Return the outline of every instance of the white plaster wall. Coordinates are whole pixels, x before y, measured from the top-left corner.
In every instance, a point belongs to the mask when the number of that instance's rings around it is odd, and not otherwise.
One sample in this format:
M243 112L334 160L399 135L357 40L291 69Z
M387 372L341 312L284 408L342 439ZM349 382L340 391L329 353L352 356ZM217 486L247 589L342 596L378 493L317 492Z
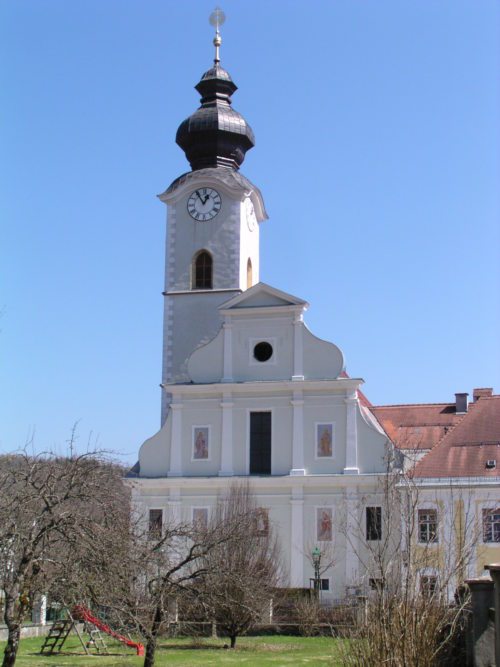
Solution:
M222 418L220 404L220 398L209 401L184 402L182 422L182 468L184 476L216 476L220 470L221 452L221 430ZM193 441L193 426L206 426L210 428L209 459L202 461L198 460L192 461Z
M171 424L171 418L170 414L165 423L159 431L153 436L145 441L140 448L139 453L140 475L146 477L166 477L169 468L170 454Z
M252 284L254 285L259 282L260 267L259 250L259 237L260 233L259 224L255 223L255 228L251 231L247 225L245 202L240 203L240 284L245 290L247 287L247 266L248 258L250 258L252 263Z
M389 442L385 434L374 428L371 423L367 422L358 406L357 415L358 451L358 466L361 473L385 472L387 469L387 461Z
M344 358L340 349L332 343L323 340L313 335L306 326L303 325L304 372L305 379L336 379L344 369Z
M343 395L313 395L309 397L306 393L304 407L304 460L306 469L309 474L341 474L345 466L346 418L346 408ZM334 423L333 458L316 459L316 423Z
M261 314L250 318L248 311L239 316L236 306L231 317L232 359L232 378L238 382L245 381L290 380L294 373L294 340L295 332L294 317L287 311L279 312L273 311L267 317ZM343 369L343 355L337 346L314 337L303 324L298 324L303 334L303 366L305 379L336 379ZM195 382L218 382L223 376L223 336L219 335L216 339L209 342L206 346L195 351L187 364L187 370L190 378ZM268 341L273 347L273 356L267 362L259 362L253 358L253 348L259 341ZM264 300L260 294L254 296L256 307L263 308L263 300L271 301L267 305L271 307L281 305L277 299L269 295ZM200 321L204 306L200 306L193 316L194 327L197 331L204 324ZM252 298L243 302L246 308L251 307ZM208 302L205 294L198 297L203 303ZM187 340L181 344L188 347ZM183 315L188 318L188 311ZM214 322L211 329L216 327Z
M343 490L340 485L336 487L334 485L311 489L305 483L304 489L304 586L309 586L309 579L315 575L310 555L314 547L318 546L322 553L322 569L328 566L326 570L322 572L321 577L331 577L331 591L325 597L343 597L345 587L345 540L342 523L344 515L344 503ZM317 536L316 510L323 507L332 509L332 542L318 542Z
M367 549L364 540L364 506L382 504L378 488L379 480L375 475L373 479L363 478L363 485L349 488L350 497L354 499L354 512L357 518L357 529L352 532L357 543L355 555L346 540L346 488L340 477L325 476L324 483L318 485L311 481L315 478L305 477L300 480L303 490L303 541L300 549L303 575L302 586L307 587L314 574L310 554L314 546L319 546L322 552L322 564L328 566L321 576L330 578L331 590L322 594L323 599L344 597L346 590L346 572L353 570L359 573L355 583L360 584L366 583L369 573L365 573L358 559L359 555L366 560ZM137 480L137 490L134 495L146 514L148 509L161 508L169 515L172 500L179 502L179 520L190 522L192 507L214 507L220 494L227 492L229 479L223 478L200 478L195 485L172 479L158 480L158 487L141 488L141 479ZM292 484L281 484L282 478L277 478L277 483L270 483L269 478L251 477L250 482L257 506L268 509L270 521L280 539L284 584L288 586L291 563L291 499L296 496L292 491ZM331 507L333 516L333 542L318 542L316 538L316 511L317 507ZM346 557L352 561L346 563Z
M267 318L249 318L233 319L232 343L233 353L233 377L234 381L270 380L291 379L293 372L293 331L292 320L290 316L275 316ZM262 341L269 341L273 347L273 355L269 361L262 363L254 359L253 352L255 344Z
M192 353L187 363L187 371L190 378L194 383L215 383L220 382L223 376L223 354L224 336L223 332L220 328L216 337L206 344L202 345Z

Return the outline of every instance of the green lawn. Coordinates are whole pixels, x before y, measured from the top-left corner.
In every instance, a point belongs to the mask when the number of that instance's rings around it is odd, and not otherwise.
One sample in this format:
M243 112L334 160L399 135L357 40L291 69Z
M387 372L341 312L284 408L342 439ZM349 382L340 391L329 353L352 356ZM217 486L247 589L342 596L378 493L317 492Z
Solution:
M156 660L156 667L165 667L169 665L187 667L229 665L246 665L250 667L305 665L312 667L337 667L341 664L336 657L337 640L326 637L311 638L272 636L264 637L243 637L238 639L235 651L222 648L227 640L201 639L193 640L184 638L161 641ZM140 667L144 659L134 655L133 650L111 641L107 642L108 650L114 655L102 656L86 656L76 637L70 637L65 645L65 652L59 655L43 656L38 653L44 639L40 638L22 640L20 652L16 665L23 667L49 666L54 667L84 666L103 667ZM3 656L4 643L0 642L0 656Z

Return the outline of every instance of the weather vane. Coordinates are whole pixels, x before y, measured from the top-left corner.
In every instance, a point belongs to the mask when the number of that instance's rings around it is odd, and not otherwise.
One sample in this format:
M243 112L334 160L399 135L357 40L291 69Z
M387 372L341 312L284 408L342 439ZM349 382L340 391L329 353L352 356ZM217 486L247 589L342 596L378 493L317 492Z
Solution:
M215 54L214 63L217 64L220 62L219 52L219 48L222 41L219 30L219 27L224 24L226 18L224 12L217 6L210 16L209 19L210 24L215 27L216 33L214 38L213 43L215 47Z

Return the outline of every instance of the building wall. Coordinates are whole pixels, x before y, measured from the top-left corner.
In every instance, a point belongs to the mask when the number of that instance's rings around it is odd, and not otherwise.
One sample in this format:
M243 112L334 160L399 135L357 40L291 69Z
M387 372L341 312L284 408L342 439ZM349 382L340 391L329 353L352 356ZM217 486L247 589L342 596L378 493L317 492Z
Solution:
M321 480L316 477L295 478L285 477L258 478L238 477L231 480L237 484L249 480L258 506L268 510L270 523L280 538L283 576L282 584L309 588L314 572L310 555L314 546L319 545L322 555L322 578L330 578L330 591L322 593L324 600L344 597L348 586L367 586L368 577L373 574L364 570L369 549L366 544L364 513L366 505L376 505L382 503L383 499L380 492L381 480L378 476L360 476L354 483L345 476L343 481L334 476L325 475ZM133 480L135 506L147 516L149 509L163 509L165 523L171 520L192 521L192 507L206 507L211 510L228 489L228 480L219 478L165 479L153 480ZM332 509L332 540L318 540L316 529L318 508ZM357 530L347 539L347 498L356 499L350 519L356 521ZM297 501L301 503L299 515L292 509ZM294 535L302 534L303 538L300 543L294 542ZM352 549L353 536L356 549Z

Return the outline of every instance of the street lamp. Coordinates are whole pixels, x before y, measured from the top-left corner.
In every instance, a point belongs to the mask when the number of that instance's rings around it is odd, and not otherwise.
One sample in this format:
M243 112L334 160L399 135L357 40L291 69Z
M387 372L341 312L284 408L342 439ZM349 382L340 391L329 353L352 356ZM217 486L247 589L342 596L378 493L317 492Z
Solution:
M321 556L321 552L318 546L315 546L312 551L312 560L314 568L314 589L318 598L321 587L320 570Z

